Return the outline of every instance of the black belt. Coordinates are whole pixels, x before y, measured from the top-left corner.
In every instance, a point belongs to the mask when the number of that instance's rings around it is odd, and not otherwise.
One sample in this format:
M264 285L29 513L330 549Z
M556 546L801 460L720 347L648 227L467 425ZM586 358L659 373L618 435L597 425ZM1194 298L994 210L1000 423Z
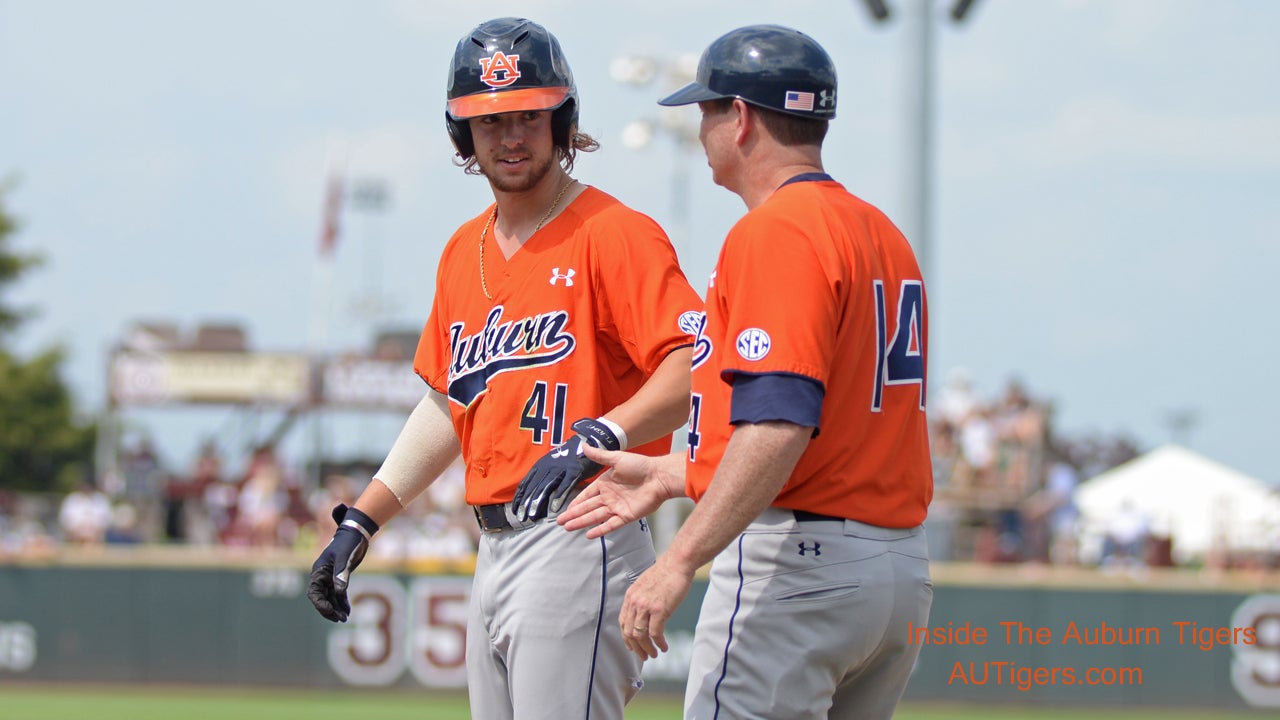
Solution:
M793 510L794 517L797 522L818 522L823 521L840 522L844 522L845 518L838 517L800 510Z
M512 528L506 513L507 504L491 504L487 505L472 506L480 529L484 532L496 532Z
M517 521L513 524L509 519L507 513L508 503L499 503L486 505L472 506L480 529L484 532L499 532L511 529L525 529L537 525L541 520ZM545 517L553 517L568 506L577 496L581 491L581 486L570 491L561 502L557 511L548 511Z

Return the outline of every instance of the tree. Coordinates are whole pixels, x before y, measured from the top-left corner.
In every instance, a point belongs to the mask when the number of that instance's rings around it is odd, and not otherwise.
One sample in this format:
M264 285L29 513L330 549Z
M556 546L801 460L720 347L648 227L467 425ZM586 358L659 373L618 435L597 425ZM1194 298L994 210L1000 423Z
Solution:
M5 194L9 187L0 183L0 297L6 287L16 282L25 271L39 264L42 260L39 256L15 254L7 246L11 235L17 231L16 223L5 211ZM0 352L4 351L4 342L9 334L19 325L27 313L8 307L0 300Z
M0 489L35 491L66 491L90 476L96 432L95 425L76 419L71 394L59 374L64 355L61 348L45 349L25 362L9 349L7 342L19 325L30 317L30 311L8 305L3 300L4 291L13 285L27 271L39 265L42 260L38 255L16 253L9 244L18 226L6 210L5 201L8 188L0 184Z

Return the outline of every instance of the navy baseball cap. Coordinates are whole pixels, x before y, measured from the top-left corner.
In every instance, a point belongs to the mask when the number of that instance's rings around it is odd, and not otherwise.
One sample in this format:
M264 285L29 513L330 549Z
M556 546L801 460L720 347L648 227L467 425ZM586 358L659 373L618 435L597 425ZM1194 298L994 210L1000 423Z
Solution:
M836 100L836 73L834 63L824 49L812 38L796 30L777 25L754 25L733 30L714 41L701 55L694 81L672 94L658 101L662 106L676 106L721 99L738 98L755 105L796 116L819 119L835 118Z

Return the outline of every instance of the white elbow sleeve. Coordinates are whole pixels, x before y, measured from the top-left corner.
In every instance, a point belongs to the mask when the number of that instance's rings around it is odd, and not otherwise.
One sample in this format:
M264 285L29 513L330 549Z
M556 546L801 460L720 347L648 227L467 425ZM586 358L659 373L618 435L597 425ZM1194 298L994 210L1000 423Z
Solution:
M396 497L402 506L406 506L439 476L460 453L460 447L448 408L448 399L440 393L430 389L408 418L399 435L374 478L387 487Z

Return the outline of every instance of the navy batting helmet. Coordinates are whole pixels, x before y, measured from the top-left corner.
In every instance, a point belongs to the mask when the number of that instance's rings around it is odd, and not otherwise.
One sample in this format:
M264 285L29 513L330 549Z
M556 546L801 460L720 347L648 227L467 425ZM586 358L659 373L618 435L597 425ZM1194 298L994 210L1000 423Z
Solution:
M495 113L552 110L553 140L557 146L567 146L578 117L577 93L571 71L557 39L542 26L526 19L509 17L491 20L479 25L460 40L453 56L448 79L446 121L449 134L460 156L466 159L474 155L474 144L466 119Z
M754 25L733 30L714 41L701 55L694 82L658 102L662 105L674 106L727 98L738 98L753 105L800 117L827 120L835 118L837 81L834 63L824 49L813 39L799 31L776 25Z

